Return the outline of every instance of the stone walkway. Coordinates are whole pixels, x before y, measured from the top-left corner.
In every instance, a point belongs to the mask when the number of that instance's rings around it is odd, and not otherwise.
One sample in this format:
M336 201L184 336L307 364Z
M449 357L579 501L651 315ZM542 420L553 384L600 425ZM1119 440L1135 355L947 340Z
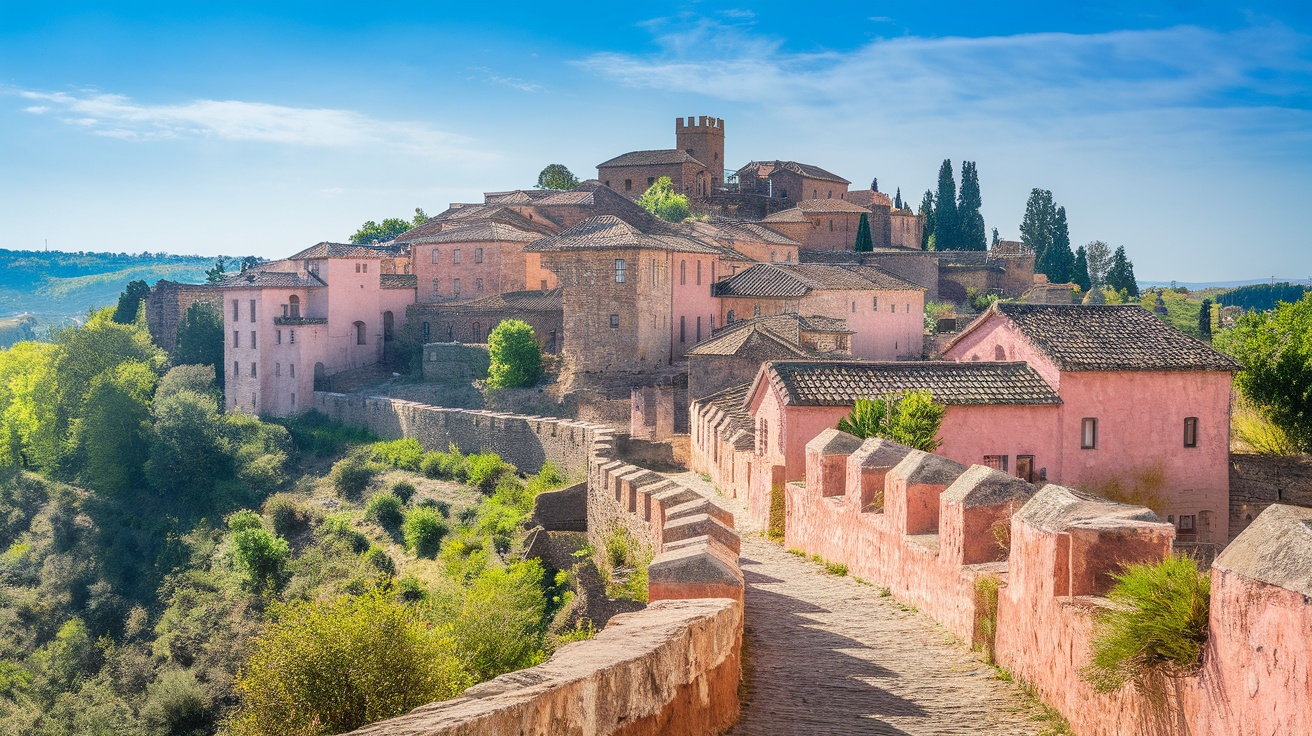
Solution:
M834 735L992 736L1035 735L1045 733L1045 725L1035 720L1040 711L1013 684L1002 681L974 653L928 617L881 594L877 586L825 573L821 566L793 555L749 530L743 537L741 563L746 581L746 638L744 650L745 685L741 722L729 733L735 736ZM679 474L678 480L713 494L712 487L691 474ZM734 511L736 519L746 520L746 509L732 499L717 498Z

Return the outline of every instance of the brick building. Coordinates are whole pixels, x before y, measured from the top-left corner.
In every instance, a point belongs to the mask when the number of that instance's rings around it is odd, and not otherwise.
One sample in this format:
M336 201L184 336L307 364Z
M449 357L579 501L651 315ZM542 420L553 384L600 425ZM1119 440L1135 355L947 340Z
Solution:
M735 172L734 177L739 192L762 195L775 199L797 202L808 199L845 199L850 181L817 166L791 161L752 161Z
M724 121L715 117L676 118L676 147L672 149L645 150L628 152L597 165L598 179L604 186L636 199L661 177L670 177L675 191L693 197L707 197L724 188L724 152L725 134Z
M698 399L727 388L749 382L763 363L776 360L809 359L829 359L850 357L850 342L853 331L847 328L846 320L813 315L782 314L744 319L717 329L713 336L686 353L688 361L688 391L691 398Z
M409 324L417 326L422 343L451 342L480 344L486 342L487 336L502 321L508 319L521 319L531 326L542 350L548 353L558 353L563 332L562 295L560 288L544 291L519 291L490 295L476 300L457 303L420 303L409 306L407 310Z

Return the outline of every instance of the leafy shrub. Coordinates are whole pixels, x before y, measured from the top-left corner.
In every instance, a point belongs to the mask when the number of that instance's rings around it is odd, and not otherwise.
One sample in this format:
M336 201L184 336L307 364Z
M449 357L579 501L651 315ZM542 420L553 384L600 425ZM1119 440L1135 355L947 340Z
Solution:
M586 617L576 622L575 628L556 635L557 648L561 647L567 644L579 641L589 640L595 637L596 631L592 621Z
M448 526L441 516L435 510L424 508L415 508L405 515L403 534L406 546L419 557L434 557L440 548L442 539L448 533Z
M318 530L321 537L338 539L346 542L356 554L363 553L370 545L368 538L356 529L347 515L340 513L327 515Z
M346 498L355 498L361 495L368 487L379 470L378 466L369 460L367 453L353 453L334 464L329 475L330 480L338 494Z
M445 627L434 626L424 612L411 604L396 603L382 590L359 596L345 596L328 603L298 602L287 605L276 620L253 643L253 652L235 686L241 704L228 726L233 736L313 736L341 733L406 712L422 704L450 698L472 682L456 658L454 641Z
M378 493L371 496L366 504L365 511L367 517L373 520L386 529L395 529L399 527L404 519L402 502L393 493Z
M627 528L617 524L607 531L603 539L603 544L595 561L599 573L606 584L607 597L647 602L648 566L654 555L651 548L633 536Z
M410 438L396 440L377 442L372 445L373 457L383 463L400 469L418 472L425 452L418 440Z
M190 670L169 669L164 671L147 689L147 698L140 712L141 722L148 727L151 733L178 734L200 734L208 732L211 716L204 689Z
M1172 676L1190 672L1198 667L1207 638L1210 601L1210 577L1198 571L1196 564L1186 556L1174 555L1158 563L1128 565L1121 574L1112 575L1116 581L1108 595L1115 607L1099 611L1095 619L1094 636L1091 643L1092 661L1081 673L1099 692L1114 692L1129 683L1142 692L1156 675Z
M407 481L402 480L396 482L392 488L392 493L400 500L402 504L409 504L416 491L415 485Z
M540 663L544 657L542 649L546 603L542 585L543 570L539 561L535 559L513 563L505 568L489 568L472 581L467 591L454 629L458 647L474 677L481 680Z
M248 586L257 592L276 591L285 583L286 562L290 553L288 542L265 529L259 515L247 510L232 515L229 520L229 532L233 547L233 566L243 576Z
M1286 431L1258 411L1249 406L1247 401L1239 401L1231 418L1232 437L1237 448L1260 455L1290 456L1299 454L1299 449Z
M271 420L284 426L290 434L296 449L301 452L316 457L327 457L339 454L346 446L370 442L377 439L366 430L348 426L332 421L327 415L315 410L284 419Z
M690 205L687 195L675 192L670 177L660 177L638 198L637 203L653 215L669 222L681 222L690 215Z
M532 386L540 379L542 371L541 351L531 326L520 319L508 319L500 322L488 335L488 343L490 362L487 384L491 388L507 388Z
M926 452L933 452L942 444L937 435L947 408L933 401L932 394L926 390L917 390L873 399L857 399L850 414L839 420L837 428L859 438L880 437Z
M466 479L468 483L476 487L484 493L488 493L495 489L503 473L514 473L514 467L502 460L500 456L494 453L479 453L470 455L465 458Z
M450 514L450 504L445 501L430 498L426 498L416 503L418 507L430 508L435 510L445 518L449 518Z
M407 575L399 580L398 585L398 595L403 601L410 602L416 602L428 599L428 593L423 584L419 579L411 575Z
M993 664L995 660L995 649L999 592L1001 580L997 575L989 574L977 578L975 582L976 612L975 636L984 655L986 663Z
M394 562L385 550L377 546L370 546L362 556L362 560L371 567L389 576L395 575L396 570Z
M486 569L489 557L489 551L482 538L465 534L448 541L441 548L440 559L448 576L457 581L464 583L474 579Z
M433 451L426 453L421 461L420 470L426 477L462 481L466 479L465 459L453 445L450 452Z
M268 516L276 533L285 537L295 536L306 530L311 522L312 516L310 509L295 496L285 493L277 493L267 499L263 506L263 513Z

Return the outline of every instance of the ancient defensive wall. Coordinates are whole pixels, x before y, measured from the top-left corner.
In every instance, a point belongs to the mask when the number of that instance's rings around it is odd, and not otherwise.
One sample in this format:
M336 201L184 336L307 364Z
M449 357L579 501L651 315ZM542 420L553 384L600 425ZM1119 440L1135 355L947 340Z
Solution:
M731 512L689 488L620 458L613 429L588 422L438 407L395 399L315 392L315 407L336 421L364 428L384 438L414 437L427 449L445 450L453 443L463 452L494 451L523 471L536 472L547 460L563 468L570 477L587 479L576 486L539 496L533 518L545 531L586 531L593 545L618 524L649 544L656 554L648 568L648 605L644 610L614 616L593 639L565 645L542 665L507 674L473 687L457 698L420 707L411 713L359 729L352 734L449 736L496 733L533 734L719 734L737 721L743 621L743 578L738 563L740 541Z
M1158 561L1173 551L1174 529L1146 508L1120 504L1055 485L1039 487L983 466L967 467L880 439L861 440L830 428L807 444L806 481L786 485L786 545L846 565L853 574L889 588L895 596L920 608L962 639L991 647L998 662L1067 718L1079 736L1146 734L1154 736L1221 736L1225 734L1312 734L1312 550L1312 510L1272 503L1212 563L1208 642L1198 671L1158 677L1142 692L1128 686L1110 695L1097 692L1079 673L1089 661L1096 612L1111 605L1105 596L1124 564ZM996 602L985 592L999 584Z

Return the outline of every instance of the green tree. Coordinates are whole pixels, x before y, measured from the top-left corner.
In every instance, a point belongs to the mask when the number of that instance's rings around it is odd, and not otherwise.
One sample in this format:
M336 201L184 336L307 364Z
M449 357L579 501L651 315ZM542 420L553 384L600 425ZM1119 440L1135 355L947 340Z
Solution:
M523 387L535 385L541 376L541 352L531 326L521 319L502 320L488 335L490 363L487 385L493 388Z
M222 282L227 276L225 268L226 260L226 256L219 256L212 267L206 271L207 282L212 283Z
M1100 286L1106 285L1107 274L1111 265L1112 251L1109 245L1103 241L1092 241L1084 246L1088 265L1088 275L1091 285Z
M922 238L922 250L931 250L931 243L935 227L934 210L934 193L930 190L926 190L922 199L918 212L923 221Z
M900 187L898 187L895 194L894 203L894 208L899 209L904 209L904 203L902 199L900 191Z
M998 245L1000 241L999 231L995 226L992 230L992 237L991 244L994 246Z
M1065 209L1059 205L1053 214L1050 243L1042 259L1037 262L1036 269L1047 275L1052 283L1066 283L1071 281L1075 257L1071 250Z
M577 188L580 182L570 170L562 164L550 164L540 172L535 187L539 189L564 190L572 190Z
M836 428L860 438L877 437L891 440L915 449L932 452L942 444L937 438L946 409L944 405L934 402L931 392L924 390L918 390L876 398L857 400L850 414L839 420Z
M150 293L150 286L144 280L134 280L129 282L119 298L112 320L121 324L130 324L135 322L142 302Z
M232 515L229 519L229 535L232 545L233 567L243 578L250 589L261 594L268 592L277 593L286 581L286 564L291 550L286 540L268 531L264 526L260 515L250 510L243 510Z
M854 247L855 252L873 252L873 242L867 213L862 212L860 216Z
M231 448L222 418L213 399L190 391L181 391L154 403L155 432L145 470L147 479L155 489L169 498L177 500L188 508L200 508L210 495L216 481L232 477Z
M54 407L53 392L55 377L52 365L57 349L54 344L24 341L0 352L0 422L3 430L0 434L0 465L46 466L42 459L35 456L34 448L48 445L53 453L58 447L57 438L54 434Z
M453 697L473 682L460 665L449 626L435 621L428 611L411 604L397 603L382 589L359 596L344 596L330 602L294 602L281 609L280 616L253 642L252 651L234 687L240 700L237 712L228 725L232 736L325 736L344 732L404 713L420 705Z
M1074 263L1072 267L1071 281L1079 286L1081 290L1087 292L1090 288L1092 284L1089 274L1089 265L1087 259L1087 252L1085 246L1081 246L1076 249Z
M147 365L137 362L125 362L93 378L82 416L73 422L72 439L82 482L90 488L122 497L139 484L143 466L149 453L151 426L150 401L158 376Z
M207 365L213 367L217 386L221 392L225 385L224 334L223 317L218 306L207 302L197 301L189 305L178 326L174 359L179 365Z
M672 222L680 222L687 218L690 212L689 200L686 195L675 193L670 177L660 177L655 183L651 185L637 201L639 205L654 215L664 220Z
M1213 303L1210 298L1204 298L1200 306L1199 319L1199 334L1202 339L1208 341L1212 340L1212 309Z
M369 244L376 240L381 243L393 240L402 234L428 221L428 217L422 208L416 208L414 217L409 220L402 218L388 218L379 223L370 220L365 222L350 238L350 242L354 244Z
M958 201L957 213L959 225L959 235L958 248L965 250L987 250L985 222L980 211L982 201L977 169L974 161L962 161L961 186Z
M1139 290L1131 261L1127 257L1124 246L1118 246L1112 256L1106 277L1106 283L1113 289L1127 292L1129 296L1139 297Z
M1295 303L1280 303L1271 312L1252 312L1241 317L1234 326L1213 334L1213 345L1240 361L1244 369L1235 376L1235 384L1240 393L1265 417L1281 429L1303 453L1312 451L1312 292Z
M959 221L957 209L956 185L950 159L945 159L940 168L937 187L934 197L934 225L933 234L936 250L959 250Z
M1036 260L1036 270L1046 273L1038 264L1044 263L1053 238L1053 226L1055 218L1055 209L1051 191L1036 188L1031 191L1020 228L1021 241L1034 252Z

